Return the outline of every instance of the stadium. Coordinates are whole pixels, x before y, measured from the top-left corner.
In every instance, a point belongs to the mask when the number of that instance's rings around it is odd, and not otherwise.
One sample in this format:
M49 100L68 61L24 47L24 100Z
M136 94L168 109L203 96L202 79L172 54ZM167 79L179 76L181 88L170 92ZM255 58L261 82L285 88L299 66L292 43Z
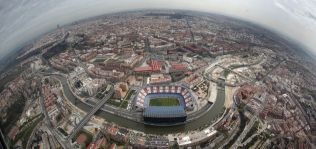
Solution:
M143 111L143 116L145 124L158 125L162 125L179 124L185 122L187 117L186 112L194 109L194 99L190 92L187 88L180 86L147 86L140 90L136 98L135 107L138 111Z

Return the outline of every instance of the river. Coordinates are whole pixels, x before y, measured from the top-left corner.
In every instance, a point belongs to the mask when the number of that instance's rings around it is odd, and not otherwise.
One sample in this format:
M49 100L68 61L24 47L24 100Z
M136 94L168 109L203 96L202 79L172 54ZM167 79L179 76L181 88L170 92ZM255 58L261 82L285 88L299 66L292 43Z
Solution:
M215 102L213 104L211 109L206 113L202 116L192 121L186 123L182 125L172 126L152 126L146 125L142 123L127 119L117 115L103 111L104 110L98 110L95 115L104 118L106 121L115 123L116 124L123 127L139 131L141 131L147 134L168 134L173 133L184 132L194 130L201 128L203 128L206 126L211 125L211 121L224 111L225 91L224 89L220 88L218 88L217 98ZM67 82L66 78L65 78L61 76L57 76L53 75L61 81L65 95L71 103L75 105L82 110L87 112L91 110L93 108L80 100L76 98L70 90L68 85Z

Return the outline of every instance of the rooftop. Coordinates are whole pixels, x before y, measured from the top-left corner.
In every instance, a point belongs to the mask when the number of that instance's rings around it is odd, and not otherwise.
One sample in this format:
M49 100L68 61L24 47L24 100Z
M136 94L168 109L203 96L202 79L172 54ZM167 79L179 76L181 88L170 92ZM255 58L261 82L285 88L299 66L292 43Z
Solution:
M186 113L183 107L181 106L172 106L168 107L158 106L151 106L147 108L146 108L143 114L145 118L146 117L150 117L161 118L166 118L181 117L185 117L186 115Z

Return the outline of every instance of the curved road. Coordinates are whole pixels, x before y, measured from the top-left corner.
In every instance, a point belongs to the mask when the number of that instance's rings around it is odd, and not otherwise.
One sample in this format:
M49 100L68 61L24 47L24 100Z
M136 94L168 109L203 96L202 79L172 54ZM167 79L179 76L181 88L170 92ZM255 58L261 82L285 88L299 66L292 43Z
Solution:
M95 115L104 118L106 121L115 123L120 126L144 132L148 134L165 134L181 132L193 130L201 128L211 124L211 121L224 111L225 91L223 88L218 88L217 98L210 109L205 114L198 118L193 121L190 121L185 124L176 126L165 127L153 126L149 126L142 123L138 121L131 120L123 117L124 113L122 116L119 116L111 110L107 110L108 106L103 106L107 109L98 110ZM70 90L69 86L68 86L66 78L58 75L53 76L59 79L62 84L63 90L65 95L70 102L75 105L83 111L88 112L93 108L93 105L87 104L76 98ZM125 112L123 111L115 111L118 112ZM140 115L135 115L136 118ZM137 113L132 113L135 114Z

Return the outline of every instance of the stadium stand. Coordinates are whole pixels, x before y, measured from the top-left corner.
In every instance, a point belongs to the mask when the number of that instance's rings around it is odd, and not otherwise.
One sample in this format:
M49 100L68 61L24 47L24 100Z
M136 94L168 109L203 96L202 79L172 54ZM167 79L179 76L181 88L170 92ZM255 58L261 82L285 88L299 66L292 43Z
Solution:
M151 106L150 108L146 108L143 114L144 120L146 123L159 124L181 123L186 121L186 113L183 108L184 107L179 106L169 107Z
M188 90L187 88L179 86L147 86L141 90L136 98L136 108L140 110L144 110L145 108L149 107L149 102L151 99L158 98L162 98L171 97L179 99L179 101L184 108L187 109L191 109L193 108L192 103L193 105L193 98L191 94Z
M178 86L161 86L149 85L140 90L136 98L135 108L143 112L144 122L148 124L161 124L182 123L186 121L186 110L191 110L194 108L193 103L194 99L190 92L186 87ZM150 101L154 99L160 99L158 98L165 99L169 98L172 99L176 99L179 101L179 105L157 106L150 106Z

